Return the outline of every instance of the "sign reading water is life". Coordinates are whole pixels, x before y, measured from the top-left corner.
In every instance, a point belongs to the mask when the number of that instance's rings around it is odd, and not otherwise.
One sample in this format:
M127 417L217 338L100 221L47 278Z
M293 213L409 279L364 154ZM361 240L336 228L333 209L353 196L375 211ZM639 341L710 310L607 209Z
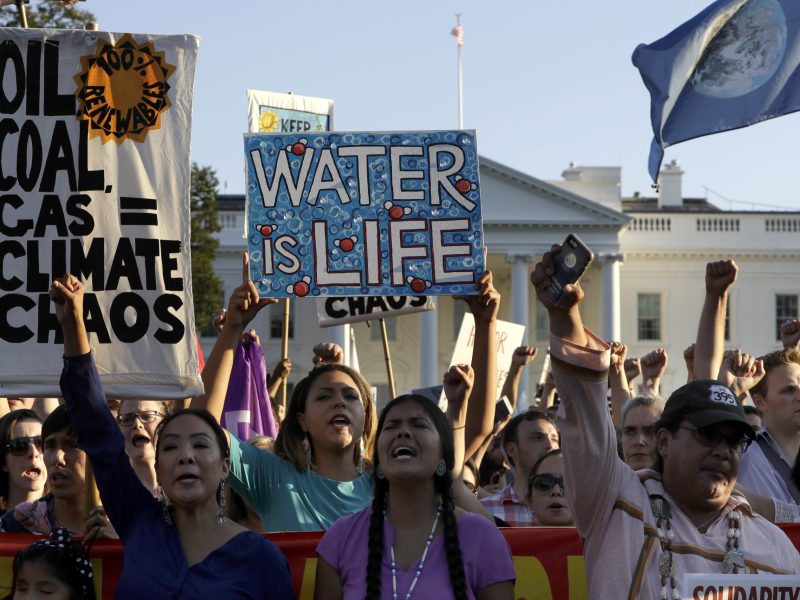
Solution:
M251 277L262 295L280 297L376 295L382 296L464 294L475 293L474 283L484 270L483 240L475 131L430 131L394 133L377 132L278 134L245 134L245 149L247 169L248 237Z

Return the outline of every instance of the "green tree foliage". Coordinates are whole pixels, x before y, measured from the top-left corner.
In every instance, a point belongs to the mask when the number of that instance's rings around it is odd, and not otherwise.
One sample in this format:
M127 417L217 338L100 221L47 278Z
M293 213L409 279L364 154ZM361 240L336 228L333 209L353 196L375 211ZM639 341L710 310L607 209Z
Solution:
M215 171L210 167L201 167L193 163L191 175L191 251L192 255L191 270L196 326L202 332L211 329L214 316L224 301L222 281L214 274L213 263L219 243L212 235L222 229L218 222L217 207L218 181Z
M85 29L89 22L96 22L95 16L89 11L77 8L76 5L64 6L56 0L33 0L28 4L24 4L29 28L39 28ZM0 8L0 26L15 27L22 27L19 12L15 5L10 5Z

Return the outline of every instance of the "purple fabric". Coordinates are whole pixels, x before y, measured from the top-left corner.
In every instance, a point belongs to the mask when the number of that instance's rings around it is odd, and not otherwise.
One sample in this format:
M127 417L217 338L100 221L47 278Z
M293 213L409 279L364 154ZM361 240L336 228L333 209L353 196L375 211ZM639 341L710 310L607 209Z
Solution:
M277 431L267 387L266 362L261 346L254 341L247 344L240 343L236 350L230 379L223 409L223 426L227 431L241 440L247 440L256 436L265 435L275 438Z
M468 599L473 600L481 589L496 583L516 580L510 548L499 530L485 518L472 513L465 513L458 518L459 538L463 559ZM363 600L366 593L366 569L368 558L368 534L372 509L369 507L363 511L338 519L325 534L317 547L317 554L335 569L342 583L344 600ZM414 591L413 597L446 600L453 598L443 534L439 532L433 540L424 566ZM384 546L381 576L381 600L392 600L392 579L390 567L390 548L394 541L394 531L389 523L384 522ZM416 574L416 564L406 572L398 567L397 578L398 596L404 598Z

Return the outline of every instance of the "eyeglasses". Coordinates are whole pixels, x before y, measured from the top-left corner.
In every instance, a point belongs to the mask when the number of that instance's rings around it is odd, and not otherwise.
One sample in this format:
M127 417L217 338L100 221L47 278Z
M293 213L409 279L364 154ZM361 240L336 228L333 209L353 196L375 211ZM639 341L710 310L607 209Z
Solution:
M22 456L26 454L31 444L41 453L43 449L42 436L32 436L30 437L21 437L9 440L9 441L5 446L7 452L14 456Z
M532 488L540 492L549 492L557 483L563 491L564 487L564 480L563 476L555 476L551 474L542 474L534 477L532 484Z
M137 417L143 424L148 424L163 419L165 415L159 411L151 410L146 411L141 411L119 414L117 419L121 426L126 427L132 427Z
M708 448L716 448L723 439L731 451L740 455L744 453L753 440L741 433L735 433L725 434L719 429L713 426L708 426L696 428L687 426L680 426L677 428L691 431L695 440L702 445Z

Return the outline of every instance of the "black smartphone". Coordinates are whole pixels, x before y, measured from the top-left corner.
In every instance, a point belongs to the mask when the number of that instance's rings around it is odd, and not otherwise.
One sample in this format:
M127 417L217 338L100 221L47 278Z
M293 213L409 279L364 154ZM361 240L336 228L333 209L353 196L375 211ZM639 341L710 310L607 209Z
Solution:
M553 303L559 305L563 297L563 293L565 285L577 283L592 261L594 256L590 248L575 234L569 234L561 245L561 249L554 259L554 272L551 278L551 284L546 290L546 294Z
M510 415L512 409L510 400L507 395L504 395L496 402L494 421L496 423L500 422Z

